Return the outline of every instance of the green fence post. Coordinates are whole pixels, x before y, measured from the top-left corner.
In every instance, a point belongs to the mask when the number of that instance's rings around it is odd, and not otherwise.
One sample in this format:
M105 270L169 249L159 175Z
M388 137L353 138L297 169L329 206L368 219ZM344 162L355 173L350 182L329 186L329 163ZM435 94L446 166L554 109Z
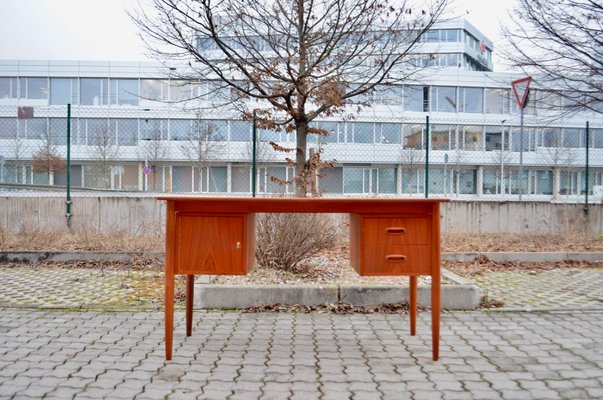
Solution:
M589 213L588 197L589 191L589 121L586 121L585 142L585 200L584 211L585 217L588 217Z
M71 144L71 104L67 104L67 155L66 186L66 217L67 227L71 229L71 207L72 203L70 193L70 175L71 160L70 156Z
M252 133L252 143L253 141L252 148L252 197L256 197L257 173L256 168L257 170L256 162L257 164L256 155L257 136L256 119L256 112L254 109L253 113L253 117L252 122L253 120Z
M425 198L428 198L429 188L429 144L430 146L429 139L429 131L430 133L429 124L429 116L426 116L426 124L425 147L425 155L426 153L425 162L425 191Z

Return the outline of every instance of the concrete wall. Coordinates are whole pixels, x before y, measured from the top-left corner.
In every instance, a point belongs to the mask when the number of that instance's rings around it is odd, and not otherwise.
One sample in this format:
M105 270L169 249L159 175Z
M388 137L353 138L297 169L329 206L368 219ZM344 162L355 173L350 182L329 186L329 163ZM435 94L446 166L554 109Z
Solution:
M593 204L589 205L589 219L584 219L583 204L572 204L540 202L453 201L442 205L442 231L454 233L512 233L535 234L568 234L583 232L586 228L591 234L603 235L603 204ZM135 234L146 234L164 230L165 204L150 197L103 196L99 197L82 196L73 198L72 215L72 228L76 231L84 231L108 233L115 232ZM14 232L32 230L66 230L65 201L63 197L18 196L0 197L0 229L6 232Z

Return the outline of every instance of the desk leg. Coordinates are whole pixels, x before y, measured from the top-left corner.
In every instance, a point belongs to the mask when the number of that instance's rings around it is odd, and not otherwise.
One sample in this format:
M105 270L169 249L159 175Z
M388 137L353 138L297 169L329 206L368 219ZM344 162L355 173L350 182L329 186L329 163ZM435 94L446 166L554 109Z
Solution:
M431 293L432 322L432 344L433 360L437 361L439 357L439 346L440 324L440 274L436 274L435 276L432 276Z
M417 276L409 276L409 300L410 322L410 333L413 337L416 333L417 304Z
M193 309L194 287L194 275L186 275L186 336L188 337L192 335L192 329Z
M165 314L165 352L166 360L172 360L173 329L174 319L174 275L166 271L165 276L165 302L164 306Z

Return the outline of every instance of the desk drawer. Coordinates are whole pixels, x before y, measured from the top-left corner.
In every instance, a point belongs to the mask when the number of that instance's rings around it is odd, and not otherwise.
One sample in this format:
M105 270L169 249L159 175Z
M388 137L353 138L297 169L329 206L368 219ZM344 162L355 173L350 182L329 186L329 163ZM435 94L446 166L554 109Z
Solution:
M429 275L431 272L431 256L428 244L423 245L404 245L382 246L369 246L364 249L363 260L363 275L378 275L382 276L395 275Z
M376 246L391 246L401 244L428 244L429 240L428 219L423 217L364 217L362 223L362 235L364 243L369 247Z

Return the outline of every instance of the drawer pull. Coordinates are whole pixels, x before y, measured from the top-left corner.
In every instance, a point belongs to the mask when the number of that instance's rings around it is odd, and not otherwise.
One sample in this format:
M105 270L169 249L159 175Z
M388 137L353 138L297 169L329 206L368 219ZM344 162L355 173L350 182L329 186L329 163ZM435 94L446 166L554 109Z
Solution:
M386 231L387 234L399 234L397 235L405 234L406 229L401 227L390 227L392 228L387 228Z
M385 257L386 261L393 262L401 262L405 261L405 255L388 255Z

